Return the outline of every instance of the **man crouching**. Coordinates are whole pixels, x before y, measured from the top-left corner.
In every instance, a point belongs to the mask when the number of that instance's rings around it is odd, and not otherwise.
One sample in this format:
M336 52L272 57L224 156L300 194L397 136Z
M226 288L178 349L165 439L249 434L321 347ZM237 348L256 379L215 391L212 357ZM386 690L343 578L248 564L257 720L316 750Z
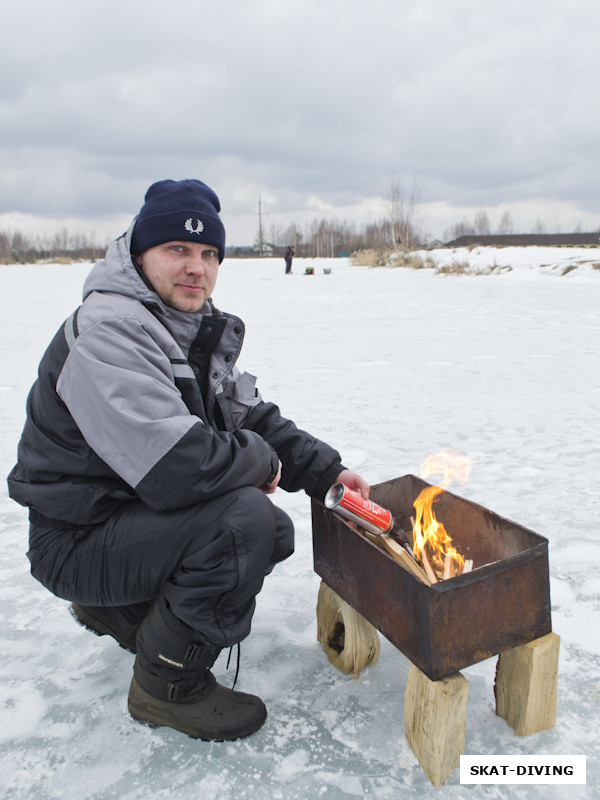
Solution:
M138 720L155 725L165 725L205 740L237 739L258 730L268 716L260 698L220 686L210 671L221 649L240 642L249 634L256 598L268 573L294 550L294 529L290 518L267 497L278 487L322 499L332 483L340 481L368 497L369 487L361 477L345 468L337 451L282 417L277 406L261 398L253 376L236 368L245 332L241 319L217 310L211 298L226 245L218 196L201 181L163 181L153 184L128 232L115 241L84 282L83 301L56 334L43 357L27 402L27 415L15 466L8 479L10 496L29 509L31 574L54 594L71 602L76 619L100 635L108 634L137 655L129 695L129 711Z

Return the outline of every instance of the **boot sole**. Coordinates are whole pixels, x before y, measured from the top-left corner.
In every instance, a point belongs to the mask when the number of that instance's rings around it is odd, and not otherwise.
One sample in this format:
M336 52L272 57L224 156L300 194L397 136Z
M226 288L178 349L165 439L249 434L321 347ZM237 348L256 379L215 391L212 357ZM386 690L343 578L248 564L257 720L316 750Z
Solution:
M135 655L137 651L128 643L107 627L100 621L93 617L78 604L79 614L74 611L74 604L70 604L69 611L74 620L82 627L98 636L108 635L114 639L119 645L123 649Z
M138 715L136 711L129 705L129 712L133 719L140 724L152 729L157 729L163 727L167 727L182 733L195 740L209 742L221 742L238 740L247 738L264 726L264 721L247 732L237 734L229 736L221 735L199 735L198 733L187 730L182 726L176 726L172 721L158 722L148 720Z
M178 707L182 708L184 704L167 703L163 701L157 701L150 696L147 703L142 696L139 702L133 702L130 695L128 702L128 708L131 715L136 721L152 728L168 727L183 733L191 738L203 741L213 741L217 742L230 741L246 738L260 729L265 723L267 716L267 712L263 705L264 712L253 721L248 723L243 729L234 731L208 730L201 732L194 728L186 725L185 721L179 719L171 712ZM141 687L137 687L136 693L140 692Z

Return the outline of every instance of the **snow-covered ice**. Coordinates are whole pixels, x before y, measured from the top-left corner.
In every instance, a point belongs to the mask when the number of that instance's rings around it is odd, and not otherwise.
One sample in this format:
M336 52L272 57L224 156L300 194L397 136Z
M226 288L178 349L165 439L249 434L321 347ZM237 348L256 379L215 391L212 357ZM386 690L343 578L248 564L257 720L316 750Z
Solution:
M285 277L283 260L224 261L215 294L216 304L245 318L248 331L240 365L258 376L262 395L279 403L284 414L341 450L344 462L375 483L417 471L425 457L449 446L474 459L469 484L452 490L549 538L553 628L561 637L557 727L522 739L494 711L494 658L462 670L470 685L466 742L467 754L587 754L587 786L567 787L571 798L597 797L600 792L600 508L598 490L600 483L600 278L598 249L482 249L462 252L436 251L428 254L437 264L450 257L496 267L491 275L438 275L432 270L354 268L345 261L294 261L294 274ZM98 638L73 623L65 602L50 595L28 575L26 511L8 499L4 481L0 501L1 532L0 794L10 800L137 800L182 799L422 797L559 798L563 787L544 785L460 786L458 770L438 792L430 784L404 737L403 695L410 662L383 638L380 662L357 677L342 675L330 665L316 640L315 607L319 581L313 569L309 498L278 491L272 498L292 515L297 525L297 552L268 578L259 599L251 636L243 643L239 688L262 695L270 712L266 727L250 738L234 743L201 743L169 729L152 730L131 720L125 703L134 658L106 637ZM0 462L4 476L12 467L24 418L24 403L40 358L54 331L77 303L89 264L1 266ZM214 671L227 686L234 680L222 653ZM316 267L314 276L302 275L306 263Z

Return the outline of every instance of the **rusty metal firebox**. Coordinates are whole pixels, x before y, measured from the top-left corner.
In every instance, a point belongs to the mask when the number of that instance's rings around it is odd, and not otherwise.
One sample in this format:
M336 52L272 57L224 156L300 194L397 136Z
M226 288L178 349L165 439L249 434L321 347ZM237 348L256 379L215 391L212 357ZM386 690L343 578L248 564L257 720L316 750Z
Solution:
M547 539L472 502L445 491L435 503L436 518L449 530L457 550L474 561L473 571L429 587L407 571L389 555L320 503L312 500L314 568L323 581L369 621L431 680L438 680L470 665L550 633L551 621ZM404 530L411 530L410 517L414 515L413 502L427 483L411 474L372 486L371 499L390 510Z

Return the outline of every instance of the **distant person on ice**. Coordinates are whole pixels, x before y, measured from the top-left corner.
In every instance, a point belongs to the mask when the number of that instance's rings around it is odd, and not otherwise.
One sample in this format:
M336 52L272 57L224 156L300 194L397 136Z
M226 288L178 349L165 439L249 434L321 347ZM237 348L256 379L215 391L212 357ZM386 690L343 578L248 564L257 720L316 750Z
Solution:
M110 246L105 259L94 266L84 285L82 305L61 326L44 355L27 403L27 418L18 450L18 462L8 478L10 496L30 509L29 559L33 576L57 596L72 602L75 618L98 634L109 634L136 655L129 695L129 711L139 721L168 726L205 740L239 739L262 727L268 712L260 698L220 686L210 671L221 649L239 643L249 634L256 598L267 574L294 551L294 529L290 518L267 497L279 486L288 491L302 490L321 500L332 483L340 481L368 497L368 483L342 465L339 453L282 417L277 406L261 399L253 376L235 367L245 333L242 320L218 310L211 299L226 244L217 195L200 180L165 181L152 184L130 229Z
M295 255L293 246L288 246L285 251L284 260L285 258L285 273L290 274L292 270L292 263L294 255Z

